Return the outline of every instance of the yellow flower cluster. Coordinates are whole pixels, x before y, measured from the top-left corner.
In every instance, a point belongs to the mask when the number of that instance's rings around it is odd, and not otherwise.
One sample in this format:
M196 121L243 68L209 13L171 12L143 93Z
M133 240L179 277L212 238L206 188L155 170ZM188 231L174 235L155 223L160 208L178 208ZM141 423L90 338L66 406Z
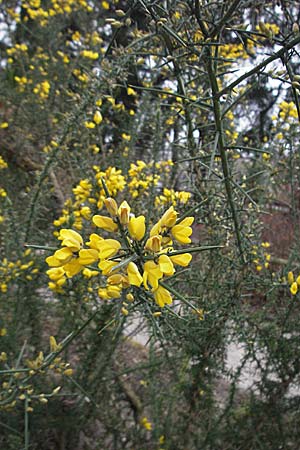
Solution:
M296 295L298 291L298 289L300 285L300 274L298 275L296 279L295 279L294 275L292 271L288 272L288 283L290 287L290 291L292 295Z
M111 196L115 197L127 187L129 195L133 199L140 199L142 195L147 196L151 186L157 186L161 173L168 174L173 163L169 160L165 161L145 163L144 161L139 160L135 163L131 163L127 174L124 176L121 170L110 166L104 171L98 166L93 167L95 173L93 185L88 179L83 179L79 183L73 190L74 200L70 198L66 201L60 217L54 221L54 226L59 227L63 226L73 227L77 230L82 230L84 220L89 220L91 215L91 208L96 206L99 211L103 207L106 196L105 192L103 188L102 180L104 181ZM157 197L157 201L156 205L164 205L171 202L175 207L178 202L185 205L190 197L190 193L184 191L180 192L176 192L172 190L164 189L163 196ZM97 146L96 151L99 151Z
M260 248L256 245L255 244L252 248L252 252L251 252L254 257L252 262L256 265L256 269L259 273L263 268L269 268L270 261L271 259L271 254L265 250L270 247L270 242L262 242L261 244L261 248Z
M289 118L296 119L298 118L297 109L295 103L291 101L291 102L282 101L279 105L280 110L279 113L279 117L284 120L288 120Z
M278 25L270 23L258 22L260 23L256 26L256 30L260 32L265 35L268 39L272 39L273 37L279 33L280 29L278 26Z
M21 278L28 281L32 280L34 275L38 274L38 269L34 265L34 260L30 259L31 251L32 250L28 249L22 254L22 258L15 261L9 261L6 257L0 261L0 293L6 293L10 284L17 280L21 279Z
M191 196L191 192L181 191L176 191L172 189L164 188L163 190L163 194L156 197L155 200L155 206L159 206L167 204L171 204L175 206L179 203L183 205L185 205L189 200Z
M40 83L39 83L34 87L33 92L35 94L39 95L40 98L44 100L48 98L49 96L51 86L49 82L48 81L44 81Z
M27 11L27 15L22 19L26 22L29 19L38 21L41 26L46 26L50 18L58 15L69 14L73 12L81 9L85 10L89 12L92 11L92 7L88 3L88 1L84 0L52 0L49 2L48 9L46 7L42 8L42 4L41 0L28 0L22 2L22 8ZM17 20L17 16L15 19Z
M146 218L142 215L136 217L131 214L131 209L128 203L124 200L119 207L113 197L103 200L110 216L95 215L92 219L93 224L102 230L116 234L118 239L105 238L95 232L91 234L85 248L82 237L78 232L70 229L61 229L58 238L61 242L61 248L45 260L50 267L47 273L50 279L49 288L60 292L67 279L87 270L97 273L96 267L89 268L91 264L97 263L102 275L106 277L106 286L98 288L98 294L101 299L121 298L124 289L127 301L133 301L133 294L127 289L143 287L144 295L149 296L151 291L158 306L162 307L166 304L172 304L172 298L170 292L161 284L166 277L172 276L175 272L175 265L184 267L188 266L192 258L192 254L179 250L175 251L173 247L173 240L181 244L189 244L191 240L193 217L186 217L181 220L177 218L177 213L172 206L165 212L161 218L146 235ZM128 311L124 309L124 315Z

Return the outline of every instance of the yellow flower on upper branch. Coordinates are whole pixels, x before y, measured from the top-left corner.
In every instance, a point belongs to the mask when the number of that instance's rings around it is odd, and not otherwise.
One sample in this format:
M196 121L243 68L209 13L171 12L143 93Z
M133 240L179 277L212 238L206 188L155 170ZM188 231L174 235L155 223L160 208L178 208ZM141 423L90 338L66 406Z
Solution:
M99 215L95 215L92 220L95 225L100 228L104 229L104 230L113 232L117 231L118 227L118 225L114 222L112 218L104 216Z
M192 225L193 221L194 221L194 217L187 217L183 220L179 223L179 224L172 227L171 232L174 238L180 243L184 244L191 243L191 240L189 236L191 235L193 231L190 225Z
M58 239L62 241L62 246L68 247L69 248L74 252L78 251L82 248L83 244L83 240L80 234L75 231L71 229L61 229L59 233L59 235Z

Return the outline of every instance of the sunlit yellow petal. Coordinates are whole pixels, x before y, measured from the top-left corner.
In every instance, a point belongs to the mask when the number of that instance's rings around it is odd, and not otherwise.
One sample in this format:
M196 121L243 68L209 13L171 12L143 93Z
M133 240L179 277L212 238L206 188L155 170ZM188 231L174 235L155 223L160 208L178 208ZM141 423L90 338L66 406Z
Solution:
M143 282L143 278L140 273L137 266L134 262L130 262L127 267L127 269L128 278L130 285L133 285L139 287L142 283Z
M98 250L99 250L99 244L103 239L102 237L95 233L94 233L90 235L90 240L85 244L87 245L93 249Z
M107 259L115 255L121 247L121 245L119 241L112 239L105 239L99 243L99 253L100 259Z
M174 263L180 266L184 267L188 266L192 259L192 255L189 253L184 253L178 255L170 256L170 258L172 261Z
M78 274L84 267L79 263L79 259L77 258L76 260L75 258L71 260L71 261L64 265L64 269L68 278L70 278Z
M170 228L174 226L176 222L177 216L177 212L175 211L173 206L171 206L163 215L161 219L161 225Z
M140 240L144 237L146 229L145 224L145 217L142 215L138 217L132 217L129 222L128 226L128 230L130 234L130 235L133 239Z
M163 287L162 286L158 286L158 288L153 291L154 299L158 306L163 307L167 304L168 305L172 303L172 297L169 291Z
M166 275L169 276L173 275L175 271L173 264L170 258L166 255L161 255L158 260L160 270Z
M94 224L98 227L107 231L111 231L112 232L117 231L118 227L116 223L109 217L99 215L95 215L92 220Z
M83 244L83 241L81 235L77 232L71 229L61 229L59 233L59 235L58 239L62 241L62 246L68 247L74 251L79 251Z
M92 249L83 249L79 251L79 263L83 265L88 265L93 263L99 259L99 254L98 250Z

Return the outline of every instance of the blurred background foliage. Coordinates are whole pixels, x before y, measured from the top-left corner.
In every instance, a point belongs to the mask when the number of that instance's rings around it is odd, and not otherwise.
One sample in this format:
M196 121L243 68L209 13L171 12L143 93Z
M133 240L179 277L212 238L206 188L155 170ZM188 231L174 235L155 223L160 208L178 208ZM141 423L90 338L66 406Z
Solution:
M299 163L299 88L299 6L297 1L197 0L134 1L112 0L0 0L1 65L0 80L0 404L0 447L7 449L71 450L129 449L144 450L241 449L296 449L300 447L299 344ZM194 215L193 244L204 248L193 256L193 263L168 281L170 288L181 293L186 302L175 296L173 305L158 313L153 303L141 298L129 305L126 314L119 298L105 303L97 294L97 278L73 277L62 290L49 289L45 259L49 254L41 246L56 247L60 228L74 228L86 238L90 230L90 218L102 210L105 196L101 178L118 202L126 199L136 214L145 214L148 225L155 222L171 204L181 214ZM231 352L239 356L232 365ZM207 251L207 246L221 246Z

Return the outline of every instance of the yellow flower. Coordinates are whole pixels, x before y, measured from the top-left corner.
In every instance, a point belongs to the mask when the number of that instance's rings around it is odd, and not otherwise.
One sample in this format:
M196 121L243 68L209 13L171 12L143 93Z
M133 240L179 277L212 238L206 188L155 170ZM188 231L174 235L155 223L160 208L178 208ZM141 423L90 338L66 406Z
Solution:
M64 269L68 278L70 278L76 275L84 268L82 264L79 263L79 258L74 258L66 264L64 265Z
M296 295L296 294L298 290L298 286L296 282L293 282L290 288L290 293L291 291L292 295Z
M190 226L193 222L194 221L194 217L187 217L177 225L173 226L171 230L171 232L175 239L180 243L184 244L191 243L191 239L188 237L192 234L193 230Z
M147 421L149 420L145 417L144 416L141 420L141 424L147 431L151 431L152 429L152 425L150 421Z
M62 266L71 260L73 256L73 253L71 249L67 247L58 250L51 256L47 258L46 259L47 264L51 267L58 267Z
M107 210L112 217L113 217L117 216L118 212L118 206L116 202L113 198L109 197L104 200L105 207L106 205Z
M155 253L157 253L161 251L161 247L162 237L158 235L154 235L148 239L145 245L145 249Z
M159 265L154 262L155 261L149 260L151 261L147 261L144 265L143 282L145 289L148 289L148 282L151 284L152 288L157 289L158 287L158 281L163 277L163 273L160 268Z
M161 226L165 226L169 228L173 227L175 225L177 218L177 212L175 211L173 206L171 206L163 215L160 221L161 221Z
M140 241L144 237L146 229L145 224L145 217L142 215L136 218L134 217L133 216L130 220L128 226L128 230L132 238L137 240Z
M93 117L93 121L98 125L101 123L103 119L101 114L100 111L97 110L94 115Z
M157 286L159 287L153 291L155 302L156 302L158 306L163 307L167 304L168 305L172 303L172 298L170 293L168 290L161 286Z
M175 270L173 264L171 260L166 254L159 256L158 261L159 267L162 273L168 276L170 276L174 274Z
M90 236L90 241L86 242L86 246L87 245L93 249L98 250L99 250L99 247L100 243L103 239L103 238L95 233L92 233Z
M118 262L114 261L102 260L104 261L100 261L100 262L98 265L99 269L101 270L103 275L107 275L112 272L113 272L112 268L118 264Z
M291 271L289 272L288 273L288 282L291 286L294 281L294 276L292 271Z
M129 221L130 211L131 208L130 208L129 204L125 201L123 201L120 206L118 210L118 213L120 221L123 225L127 225Z
M184 267L188 266L191 261L192 257L193 256L189 253L183 253L185 254L173 255L175 256L170 256L170 258L172 261L174 263L180 266Z
M55 267L50 269L46 272L48 276L51 280L56 281L61 278L64 277L65 273L64 269L61 267Z
M90 129L94 129L96 125L94 122L85 121L84 124L86 128Z
M150 237L160 234L162 226L161 225L161 220L160 220L151 228L150 233Z
M70 229L61 229L59 235L58 239L62 241L62 246L68 247L69 248L74 252L76 252L80 250L83 244L83 241L81 235L75 231Z
M119 241L112 239L105 239L99 243L99 253L100 259L107 259L115 255L121 247L121 245Z
M79 251L79 258L78 262L83 265L88 265L93 263L99 259L99 254L97 250L93 249L83 249Z
M136 94L136 92L133 88L129 87L127 89L127 95L132 96L130 95L135 96Z
M108 286L107 289L107 293L110 299L111 298L119 298L121 295L122 287L120 286L115 285L111 286Z
M93 220L93 223L98 227L104 229L104 230L113 232L117 231L118 227L116 223L112 220L114 219L108 217L99 215L95 215L92 220Z
M107 282L108 284L113 285L118 285L122 283L123 279L124 278L122 274L116 273L118 274L114 274L108 277Z
M133 285L139 287L142 283L143 282L143 278L140 273L137 266L134 262L130 262L127 267L127 269L128 278L130 285Z

